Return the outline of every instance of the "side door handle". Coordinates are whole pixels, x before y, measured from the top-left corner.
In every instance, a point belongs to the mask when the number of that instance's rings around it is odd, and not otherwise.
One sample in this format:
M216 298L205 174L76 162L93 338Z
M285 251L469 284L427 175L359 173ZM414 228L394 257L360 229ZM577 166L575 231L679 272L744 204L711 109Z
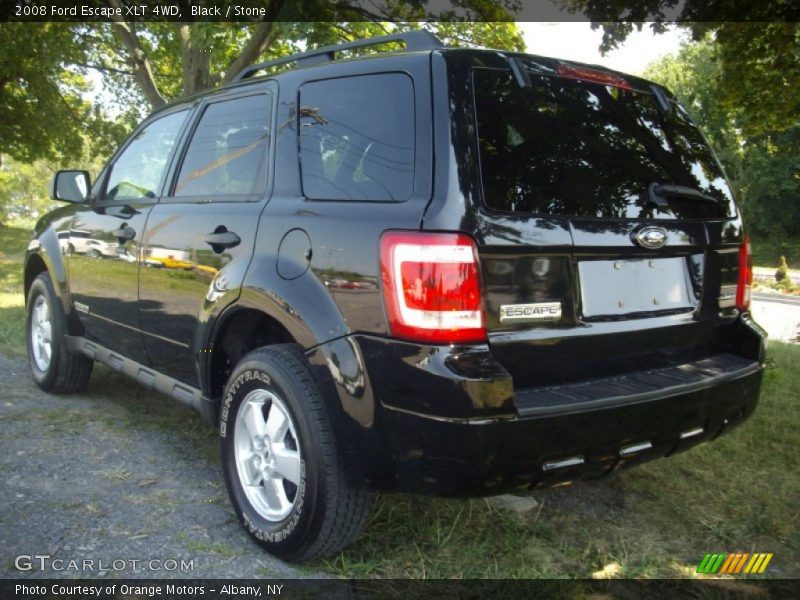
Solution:
M231 248L236 246L241 242L241 238L234 232L228 231L222 226L217 228L214 232L210 233L205 236L204 241L211 246L215 253L221 253L226 248Z
M129 241L134 239L136 235L135 230L126 224L122 224L124 225L118 229L113 231L112 235L120 240Z

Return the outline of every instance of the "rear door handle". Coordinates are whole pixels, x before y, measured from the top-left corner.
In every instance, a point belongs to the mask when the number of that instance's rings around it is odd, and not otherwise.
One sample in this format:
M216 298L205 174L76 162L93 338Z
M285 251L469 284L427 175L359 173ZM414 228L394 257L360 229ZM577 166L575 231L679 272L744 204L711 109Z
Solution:
M223 230L207 234L204 239L207 244L211 245L215 252L219 253L225 248L229 248L237 246L241 241L240 237L234 232Z

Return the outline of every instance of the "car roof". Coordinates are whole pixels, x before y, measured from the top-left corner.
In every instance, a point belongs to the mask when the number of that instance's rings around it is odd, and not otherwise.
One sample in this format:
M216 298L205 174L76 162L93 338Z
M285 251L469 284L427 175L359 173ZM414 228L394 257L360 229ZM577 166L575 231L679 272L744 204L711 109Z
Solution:
M494 49L478 48L448 47L442 45L419 50L401 50L375 53L333 60L319 61L304 65L299 63L296 67L282 69L276 72L269 72L262 75L255 75L255 70L288 65L295 61L298 54L249 67L242 72L250 70L251 74L246 77L241 77L220 87L199 92L190 96L179 98L158 109L155 114L179 105L195 102L216 93L238 89L272 80L279 82L282 78L295 77L297 73L323 73L330 70L337 70L337 65L348 64L356 62L370 62L388 58L403 59L401 58L440 53L446 57L450 55L471 55L478 59L491 57L495 62L499 56L505 59L521 59L534 64L548 64L554 66L558 64L566 64L619 76L636 85L639 89L647 89L654 83L638 76L611 69L603 65L587 63L553 57ZM340 45L327 48L341 48L347 45ZM372 40L382 38L368 38Z

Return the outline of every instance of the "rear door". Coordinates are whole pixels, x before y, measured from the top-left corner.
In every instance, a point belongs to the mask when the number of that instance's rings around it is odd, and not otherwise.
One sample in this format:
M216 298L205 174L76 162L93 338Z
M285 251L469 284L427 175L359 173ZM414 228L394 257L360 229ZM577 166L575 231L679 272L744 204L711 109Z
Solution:
M259 215L266 201L273 100L273 89L249 88L245 91L214 96L198 108L199 118L171 178L173 183L151 213L143 240L143 263L140 270L139 305L146 350L156 369L193 386L200 387L197 362L204 350L198 336L200 323L236 299L253 251Z
M685 111L662 91L639 80L628 81L613 73L567 65L520 60L517 64L528 76L516 79L510 69L472 69L472 79L483 206L477 218L486 293L487 323L493 350L515 378L515 384L524 386L563 382L651 366L675 358L705 352L713 342L713 325L719 320L719 257L729 251L721 233L727 223L738 233L735 207L720 165ZM737 235L729 236L734 252Z

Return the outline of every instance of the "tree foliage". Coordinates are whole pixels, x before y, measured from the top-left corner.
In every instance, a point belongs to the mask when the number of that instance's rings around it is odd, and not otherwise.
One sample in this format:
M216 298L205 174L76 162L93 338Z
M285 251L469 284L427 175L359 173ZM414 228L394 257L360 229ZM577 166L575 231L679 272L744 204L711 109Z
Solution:
M255 63L281 57L301 50L400 31L424 28L433 31L448 44L490 46L517 50L525 48L520 33L513 22L442 22L430 23L406 22L398 23L363 21L352 22L332 21L308 22L271 22L246 25L239 23L149 23L145 24L117 23L93 29L95 40L92 46L97 57L106 56L114 63L114 71L97 64L110 88L130 89L131 83L135 83L135 90L153 109L176 97L190 95L215 86L229 83L242 69Z
M663 32L668 23L677 21L691 30L694 41L702 40L712 33L720 71L719 101L730 109L742 108L740 125L747 133L756 134L768 131L781 131L796 125L800 107L800 7L795 0L772 0L768 2L753 2L749 0L639 0L564 0L567 8L590 19L594 27L604 29L601 50L606 51L620 45L634 29L641 29L646 21L655 33Z
M6 153L26 162L41 157L54 158L58 156L80 155L83 147L84 133L89 130L96 137L106 136L114 129L104 121L100 109L85 98L91 87L81 74L64 68L65 63L80 65L86 60L85 55L74 41L71 28L55 23L30 24L4 23L0 25L0 153Z
M52 207L52 203L46 197L44 182L49 182L53 175L54 171L44 159L28 164L19 162L8 158L0 168L0 196L3 200L0 204L0 225L9 219L18 219L33 218Z
M751 118L749 107L718 102L726 85L725 59L720 48L709 35L703 41L684 45L678 55L662 59L646 69L645 76L665 85L677 95L694 116L716 150L738 197L749 227L762 238L790 239L800 236L800 117L795 116L794 125L777 130L761 129L756 133L744 126Z
M0 224L7 217L27 217L48 208L46 185L59 162L73 167L106 158L145 114L171 100L229 82L243 67L310 48L405 30L428 28L449 45L470 45L524 50L523 38L513 22L407 22L365 21L367 17L403 16L419 19L427 18L424 1L413 4L399 3L389 15L363 15L348 9L337 16L356 18L360 21L233 23L101 23L36 23L0 24L0 157L6 157L4 166L0 160ZM496 4L483 0L468 0L463 4L479 18L508 16ZM315 0L304 6L307 10L330 3ZM271 0L271 5L280 8L283 0ZM97 87L103 92L98 96L91 95Z
M297 3L273 0L248 3L267 7L269 16L282 19L251 23L175 22L18 23L0 25L0 155L7 154L24 161L78 155L86 149L84 141L91 138L90 152L108 154L131 127L147 113L169 101L230 82L240 70L254 63L310 48L403 30L427 28L450 44L488 46L519 50L524 49L523 38L513 22L492 22L488 19L509 19L505 6L488 0L460 0L461 12L442 15L452 22L386 22L387 18L427 19L431 16L425 1L388 3L383 12L366 12L357 1L332 3L322 0ZM103 92L99 98L89 98L90 92L98 81ZM111 7L126 4L131 0L105 0ZM331 17L330 21L309 20L312 14L315 19ZM513 0L506 0L506 6L514 8ZM456 21L460 18L479 19L474 21Z

